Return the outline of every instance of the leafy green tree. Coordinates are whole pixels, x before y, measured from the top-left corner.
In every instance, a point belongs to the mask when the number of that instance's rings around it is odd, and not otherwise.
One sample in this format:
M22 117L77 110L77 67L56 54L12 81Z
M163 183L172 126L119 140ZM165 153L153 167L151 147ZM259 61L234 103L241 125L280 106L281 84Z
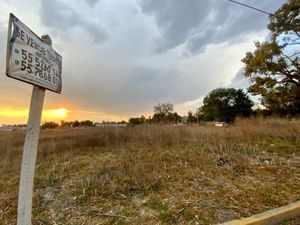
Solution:
M217 88L212 91L205 97L203 103L205 104L200 108L200 112L203 119L207 121L223 121L230 122L234 121L236 116L246 116L244 117L250 116L251 112L251 107L253 106L253 102L249 98L242 89L226 88Z
M251 85L248 91L254 94L258 94L262 96L262 102L268 109L277 114L300 114L300 62L299 57L300 53L299 49L300 45L300 0L290 0L285 4L272 15L270 17L270 22L268 27L272 34L271 40L262 43L258 42L255 43L256 49L254 52L247 52L246 57L241 60L245 63L245 76L251 80Z
M280 116L291 115L295 115L300 113L299 108L300 110L300 97L299 90L296 86L292 85L294 86L279 86L272 88L274 89L269 90L268 94L262 98L262 104L266 106L269 110L272 113Z

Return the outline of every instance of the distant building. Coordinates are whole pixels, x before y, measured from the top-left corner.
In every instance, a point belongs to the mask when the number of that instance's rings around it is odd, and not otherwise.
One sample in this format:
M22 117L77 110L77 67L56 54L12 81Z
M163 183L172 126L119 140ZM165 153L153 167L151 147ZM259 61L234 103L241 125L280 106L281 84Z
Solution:
M227 127L230 125L228 123L224 122L215 122L215 127Z
M127 125L127 123L121 123L105 122L95 122L94 125L95 123L95 127L126 127Z

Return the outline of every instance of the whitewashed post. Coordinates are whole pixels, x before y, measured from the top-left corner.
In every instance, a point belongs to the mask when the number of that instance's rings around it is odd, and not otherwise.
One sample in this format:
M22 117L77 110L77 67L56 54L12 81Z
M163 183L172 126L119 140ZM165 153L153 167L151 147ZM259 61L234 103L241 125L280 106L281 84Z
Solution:
M40 87L33 85L29 114L23 151L19 191L18 206L18 212L17 225L30 225L31 223L32 208L33 190L35 169L38 147L40 128L41 120L43 105L45 94L45 88ZM51 38L47 35L43 35L42 38L43 42L51 46L52 44Z
M40 128L41 117L45 93L45 89L37 86L33 86L29 115L26 131L25 141L23 150L23 154L21 170L20 185L19 191L18 206L18 210L17 225L31 225L32 201L33 188L35 169L36 161Z

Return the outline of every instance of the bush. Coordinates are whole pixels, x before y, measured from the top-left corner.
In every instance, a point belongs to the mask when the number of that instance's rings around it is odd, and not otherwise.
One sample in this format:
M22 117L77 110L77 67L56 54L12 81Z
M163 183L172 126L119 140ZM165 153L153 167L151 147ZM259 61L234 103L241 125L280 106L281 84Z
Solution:
M47 129L45 128L54 129L56 128L60 125L58 123L52 122L46 122L42 125L42 129Z

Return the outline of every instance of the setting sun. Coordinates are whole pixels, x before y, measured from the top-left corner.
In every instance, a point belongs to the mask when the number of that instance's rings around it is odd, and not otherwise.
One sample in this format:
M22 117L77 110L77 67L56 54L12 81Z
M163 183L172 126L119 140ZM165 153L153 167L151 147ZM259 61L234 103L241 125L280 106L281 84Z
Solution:
M58 108L60 109L56 109L44 110L43 112L43 116L42 114L43 119L61 119L66 118L69 111L65 108Z

